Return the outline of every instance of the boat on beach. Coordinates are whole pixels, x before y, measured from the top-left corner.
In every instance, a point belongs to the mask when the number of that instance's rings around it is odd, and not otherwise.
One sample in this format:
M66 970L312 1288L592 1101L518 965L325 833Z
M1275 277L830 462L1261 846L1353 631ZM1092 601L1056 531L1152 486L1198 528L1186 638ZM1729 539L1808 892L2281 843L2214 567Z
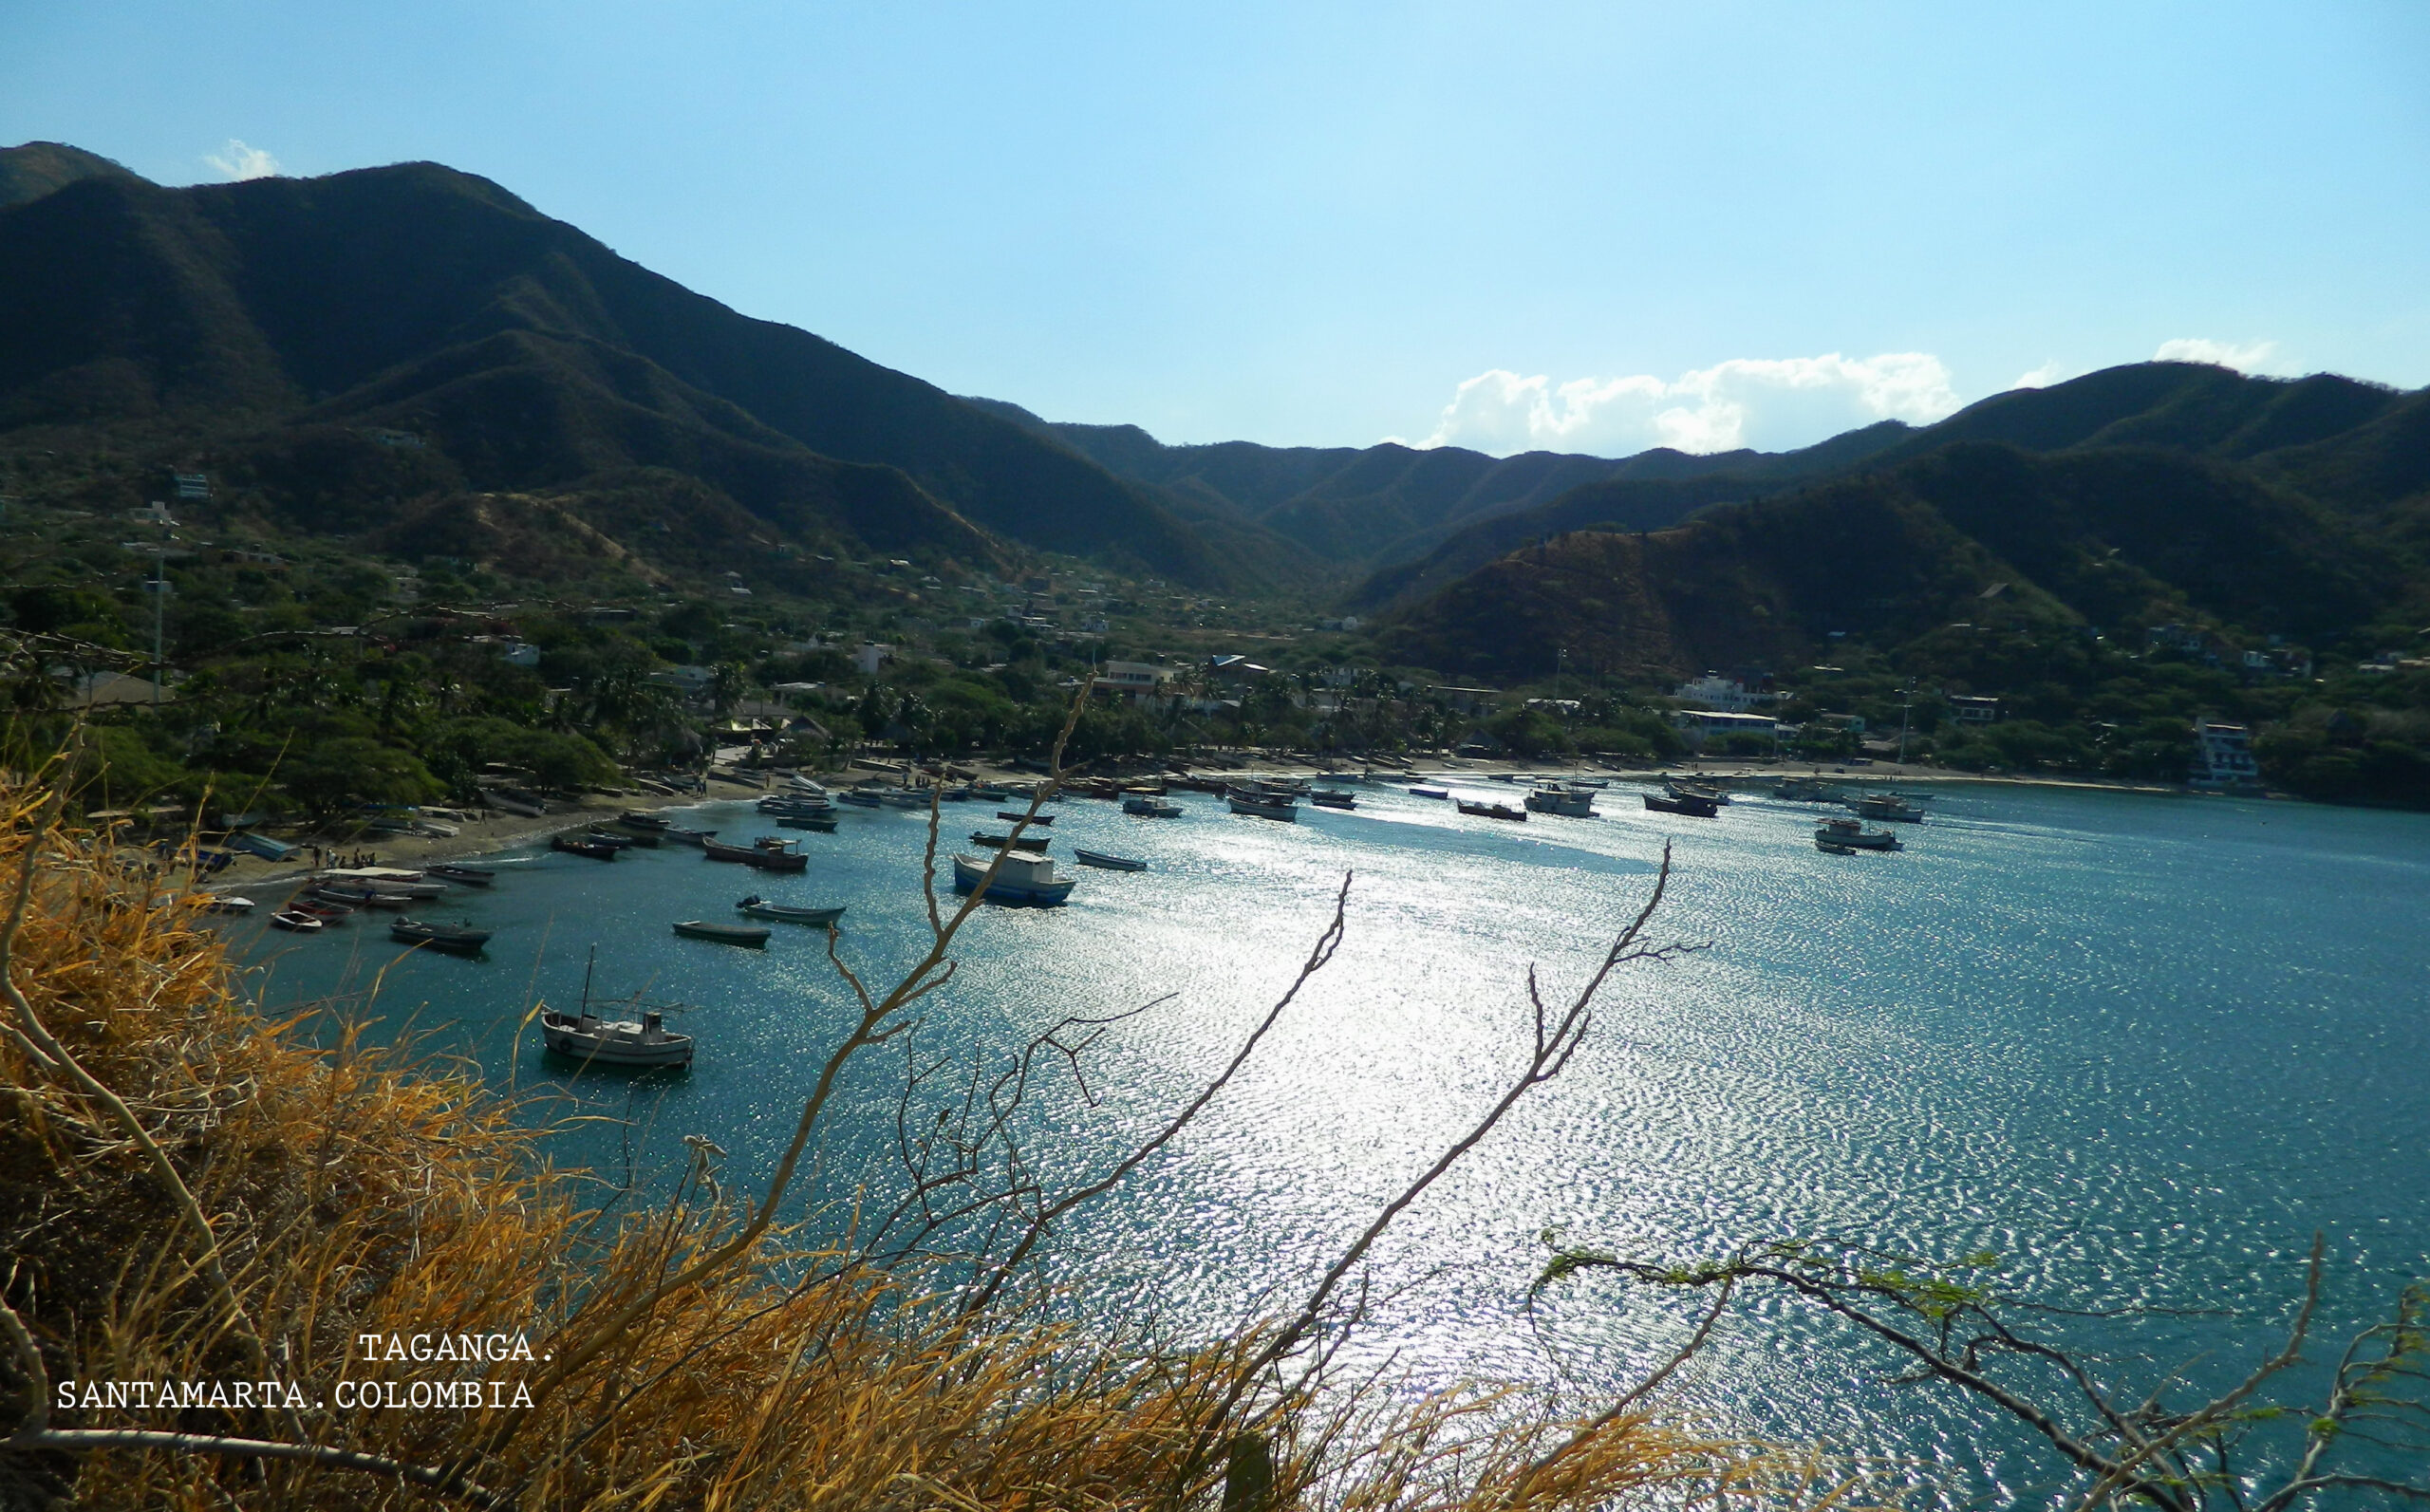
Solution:
M492 937L492 931L475 929L468 925L449 926L409 918L400 918L390 924L391 940L401 943L428 946L433 949L453 953L471 954L480 951Z
M809 907L780 905L764 900L755 894L738 901L735 906L748 916L819 927L832 926L839 919L847 906Z
M368 887L349 887L331 885L315 885L310 890L314 899L355 907L372 907L402 909L415 900L397 894L379 891Z
M1075 857L1081 864L1094 868L1126 871L1144 871L1150 867L1146 861L1086 849L1075 849Z
M1055 905L1065 902L1075 884L1074 879L1057 878L1052 858L1006 850L991 862L958 854L953 857L955 888L960 893L979 892L982 901L1012 905ZM991 864L997 868L992 880L987 876Z
M763 948L772 933L768 928L695 920L675 923L672 926L673 932L680 937L752 948Z

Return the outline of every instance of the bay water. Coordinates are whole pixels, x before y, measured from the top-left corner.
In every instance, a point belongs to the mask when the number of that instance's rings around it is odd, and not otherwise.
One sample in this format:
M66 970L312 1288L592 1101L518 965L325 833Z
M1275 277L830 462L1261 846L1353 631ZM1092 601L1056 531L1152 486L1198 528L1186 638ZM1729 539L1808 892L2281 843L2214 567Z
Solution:
M2178 1364L2198 1386L2232 1378L2277 1345L2314 1231L2328 1240L2324 1343L2383 1315L2403 1280L2430 1274L2430 815L1991 784L1941 787L1901 854L1829 857L1810 844L1818 808L1745 798L1710 821L1642 812L1634 788L1611 789L1598 820L1471 818L1397 787L1362 787L1355 812L1303 808L1297 825L1228 815L1218 798L1182 794L1183 819L1133 819L1098 801L1056 804L1052 852L1080 884L1061 909L981 908L956 943L957 971L914 1035L861 1062L816 1149L806 1200L841 1199L888 1176L906 1054L994 1066L1060 1020L1146 1009L1104 1027L1076 1081L1054 1055L1019 1128L1050 1180L1085 1180L1192 1096L1297 975L1349 878L1343 942L1233 1084L1172 1147L1067 1226L1050 1262L1099 1303L1206 1332L1293 1303L1348 1239L1492 1103L1528 1054L1527 970L1565 999L1648 896L1666 843L1674 868L1652 937L1706 947L1610 980L1584 1048L1411 1211L1374 1252L1360 1349L1422 1385L1488 1378L1561 1386L1588 1406L1668 1355L1692 1321L1692 1302L1586 1275L1530 1297L1545 1233L1648 1259L1699 1260L1768 1240L1821 1237L1933 1258L1995 1250L1997 1287L2091 1309L2170 1309L2160 1318L2073 1320L2069 1335L2139 1387ZM819 932L778 924L764 953L674 938L675 920L735 920L738 897L848 906L838 948L867 981L888 984L925 948L925 814L847 809L802 877L772 878L672 847L603 864L532 848L494 858L499 884L432 909L497 931L481 959L402 953L364 919L309 940L237 927L271 1009L333 998L477 1058L488 1076L606 1115L568 1153L664 1185L692 1133L723 1147L728 1182L752 1188L790 1136L802 1096L854 1011ZM1947 1476L1958 1504L2036 1505L2062 1479L2046 1454L1942 1388L1885 1384L1897 1362L1777 1297L1742 1308L1676 1385L1674 1402L1731 1429L1911 1458ZM680 1001L699 1059L679 1075L576 1076L542 1056L529 1006L575 1002L595 948L592 997ZM737 838L776 831L744 804L713 804L676 814ZM971 829L1005 830L981 803L944 805L940 861ZM1073 868L1075 844L1147 860L1136 874ZM912 1099L925 1117L946 1076Z

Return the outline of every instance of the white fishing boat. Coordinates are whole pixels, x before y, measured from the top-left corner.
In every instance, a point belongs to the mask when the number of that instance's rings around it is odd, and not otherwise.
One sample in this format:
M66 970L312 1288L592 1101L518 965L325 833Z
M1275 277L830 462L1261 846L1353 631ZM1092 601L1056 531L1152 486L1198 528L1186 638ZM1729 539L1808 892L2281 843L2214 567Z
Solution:
M1005 850L992 864L998 868L992 880L987 877L991 862L959 854L953 857L955 888L965 894L985 887L981 895L984 901L1014 905L1053 905L1065 902L1074 887L1075 880L1057 878L1052 857Z
M318 932L326 926L324 919L316 915L290 907L273 913L270 917L270 924L280 929L304 933Z
M694 1037L665 1031L661 1011L645 1010L639 1020L607 1019L586 1010L571 1016L545 1009L540 1017L545 1046L552 1053L589 1064L612 1067L636 1068L689 1065L693 1057Z
M1124 799L1122 806L1124 813L1136 816L1167 818L1181 817L1184 812L1182 806L1168 799L1139 795Z
M1574 817L1597 817L1593 804L1595 791L1558 783L1542 783L1531 790L1524 800L1526 808L1533 812Z
M1867 830L1856 819L1832 818L1823 821L1814 833L1818 847L1828 849L1831 845L1852 849L1893 851L1903 849L1897 836L1886 830Z
M1847 806L1860 818L1905 823L1920 823L1926 817L1921 802L1895 792L1861 796L1849 801Z

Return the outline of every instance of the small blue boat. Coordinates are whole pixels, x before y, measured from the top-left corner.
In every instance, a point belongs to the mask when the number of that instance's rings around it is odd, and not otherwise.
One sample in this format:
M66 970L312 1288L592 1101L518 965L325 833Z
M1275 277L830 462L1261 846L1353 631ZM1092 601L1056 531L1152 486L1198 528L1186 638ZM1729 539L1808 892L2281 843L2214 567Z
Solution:
M956 892L969 893L985 887L981 895L984 901L1015 905L1054 905L1063 904L1074 887L1075 880L1056 878L1052 857L1013 851L1001 852L993 880L986 879L989 863L957 853L953 859Z

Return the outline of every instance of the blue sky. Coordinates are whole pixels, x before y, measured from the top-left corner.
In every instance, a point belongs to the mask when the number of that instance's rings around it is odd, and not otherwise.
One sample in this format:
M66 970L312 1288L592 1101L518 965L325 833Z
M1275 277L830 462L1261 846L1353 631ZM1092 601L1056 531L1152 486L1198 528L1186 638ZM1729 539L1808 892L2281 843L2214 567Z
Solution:
M794 323L953 390L1012 399L1054 419L1139 422L1166 439L1361 444L1384 438L1622 454L1650 444L1795 446L1886 414L1918 420L2009 387L2172 351L2280 375L2331 369L2412 388L2430 377L2430 5L482 5L92 4L0 7L0 143L62 139L173 184L271 168L302 176L424 158L487 176L635 259L753 315Z

